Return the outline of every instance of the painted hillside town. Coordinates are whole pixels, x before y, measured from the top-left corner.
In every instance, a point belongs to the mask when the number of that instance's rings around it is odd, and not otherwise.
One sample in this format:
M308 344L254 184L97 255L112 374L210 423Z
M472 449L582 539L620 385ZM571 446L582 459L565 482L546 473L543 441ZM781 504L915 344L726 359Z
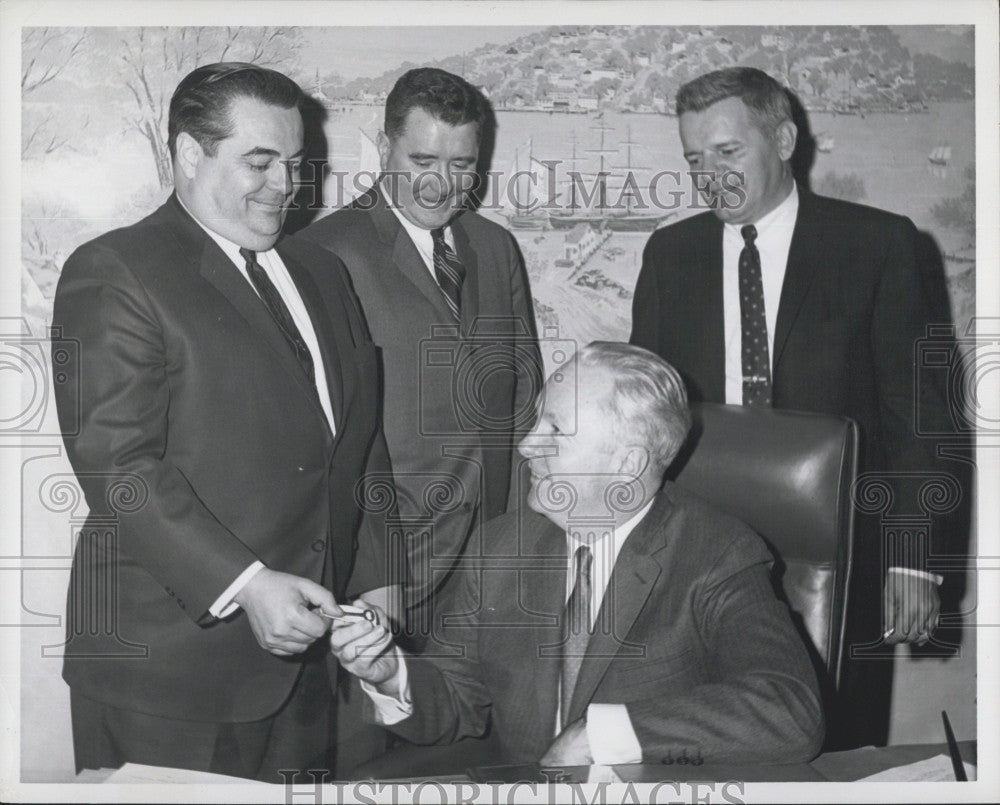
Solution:
M679 86L698 74L730 63L757 66L776 76L796 94L808 116L815 157L809 178L815 191L905 213L932 235L945 255L952 307L959 324L972 314L974 278L974 158L973 71L970 63L908 48L908 29L900 27L657 27L561 26L531 29L508 40L449 55L430 63L463 75L483 91L496 112L496 146L485 160L488 183L481 212L511 230L526 259L539 324L572 339L625 338L629 332L631 295L645 241L653 230L698 211L680 148L672 100ZM369 186L378 172L376 140L386 93L398 76L416 63L405 60L376 75L347 77L325 69L318 40L337 36L332 29L272 28L25 29L23 61L23 167L32 177L23 197L23 302L33 329L44 328L62 261L76 246L113 225L130 223L154 208L170 189L171 175L165 140L166 106L178 78L194 66L221 57L258 61L291 74L326 113L322 126L327 146L322 217Z

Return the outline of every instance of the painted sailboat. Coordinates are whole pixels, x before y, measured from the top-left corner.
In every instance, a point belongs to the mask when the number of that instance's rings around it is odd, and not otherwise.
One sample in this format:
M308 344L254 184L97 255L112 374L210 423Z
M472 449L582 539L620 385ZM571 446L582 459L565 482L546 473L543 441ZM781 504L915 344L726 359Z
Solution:
M548 211L542 208L544 201L543 197L549 186L549 168L534 158L532 138L529 138L523 147L517 147L508 175L508 179L504 201L507 210L504 214L511 228L520 229L544 229L548 222ZM524 152L528 155L526 160L521 160Z
M952 158L952 149L949 143L943 143L932 149L928 156L929 162L935 165L942 166L947 166Z

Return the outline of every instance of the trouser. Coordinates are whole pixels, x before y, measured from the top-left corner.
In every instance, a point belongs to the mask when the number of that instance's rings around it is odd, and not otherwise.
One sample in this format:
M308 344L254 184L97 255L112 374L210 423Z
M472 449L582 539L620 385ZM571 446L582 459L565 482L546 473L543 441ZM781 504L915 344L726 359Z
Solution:
M334 713L334 700L325 658L306 664L288 699L274 715L258 721L229 723L187 721L126 710L93 700L71 689L72 728L77 773L84 768L118 768L127 763L183 768L277 783L286 782L278 770L328 769L332 767L330 754Z

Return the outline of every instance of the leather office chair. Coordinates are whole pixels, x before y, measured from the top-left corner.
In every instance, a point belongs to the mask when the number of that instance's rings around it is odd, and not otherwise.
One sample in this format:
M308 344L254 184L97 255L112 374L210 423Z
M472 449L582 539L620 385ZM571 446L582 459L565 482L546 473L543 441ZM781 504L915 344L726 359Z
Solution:
M827 687L839 688L853 529L852 485L857 473L858 430L851 420L834 416L703 403L692 408L694 421L689 441L667 475L679 485L748 524L766 540L776 555L776 585L778 594L787 601L800 630L810 641L813 659L821 672L825 669Z

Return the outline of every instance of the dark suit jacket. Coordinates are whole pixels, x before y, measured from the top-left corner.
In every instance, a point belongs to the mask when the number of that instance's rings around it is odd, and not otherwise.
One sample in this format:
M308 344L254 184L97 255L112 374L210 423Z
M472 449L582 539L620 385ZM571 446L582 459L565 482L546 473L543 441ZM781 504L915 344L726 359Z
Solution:
M873 208L814 195L800 190L800 201L778 311L772 360L773 407L848 416L858 423L861 434L861 470L917 470L932 467L934 443L915 436L915 387L920 389L921 418L929 422L947 421L943 392L936 383L918 382L914 369L916 345L930 322L935 324L917 251L917 232L910 219ZM631 342L661 355L685 376L692 401L725 402L725 363L723 301L723 224L709 211L655 232L647 244L634 297Z
M591 637L570 707L569 721L582 717L590 703L624 703L647 762L700 754L705 762L796 762L814 757L822 740L823 724L815 675L785 606L776 600L769 576L771 557L761 541L743 524L713 510L694 496L669 483L621 548L597 621L612 625ZM449 614L439 636L462 656L407 659L415 714L390 728L412 741L445 743L483 730L490 716L509 762L537 762L554 739L558 697L560 622L565 607L566 551L564 532L545 518L527 510L520 518L514 511L486 525L488 551L483 570L462 571L444 612Z
M310 314L325 365L336 426L333 436L313 388L282 335L247 280L173 197L143 221L104 235L80 247L65 264L55 297L53 325L80 344L78 375L80 397L56 392L61 422L72 423L78 406L81 427L65 437L67 452L92 511L75 553L70 590L64 679L84 696L119 707L166 717L214 721L250 721L273 714L288 695L301 668L302 658L279 658L258 646L243 612L220 623L206 611L236 577L258 558L269 568L324 582L342 598L354 565L353 591L380 587L384 578L384 528L365 535L357 552L355 486L377 441L375 352L342 267L327 257L321 263L300 245L278 248Z
M372 190L349 205L303 230L294 238L319 244L346 264L381 358L384 430L393 468L399 515L413 524L406 535L415 598L422 598L439 584L462 551L478 516L484 521L506 511L511 485L514 420L522 433L532 425L534 397L540 387L540 362L525 271L513 239L503 228L468 210L451 222L457 254L467 270L462 292L460 332L456 328L443 296L412 241L381 194ZM433 560L434 573L426 575Z

